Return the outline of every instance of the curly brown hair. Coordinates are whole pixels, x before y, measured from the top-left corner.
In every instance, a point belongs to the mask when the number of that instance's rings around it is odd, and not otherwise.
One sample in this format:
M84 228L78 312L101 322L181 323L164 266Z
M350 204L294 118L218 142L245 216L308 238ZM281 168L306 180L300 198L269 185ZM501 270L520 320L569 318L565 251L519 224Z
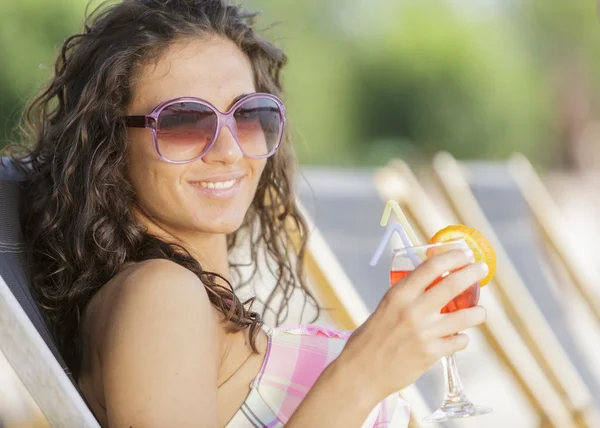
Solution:
M27 247L33 288L65 360L74 375L78 376L81 353L79 326L81 315L95 293L127 263L158 258L171 260L194 272L203 282L213 305L224 315L233 331L249 328L252 346L256 353L255 339L262 322L261 316L251 309L253 299L243 302L238 299L230 282L219 274L205 271L185 248L151 235L137 222L133 212L136 196L127 175L126 127L122 119L135 88L135 77L140 66L157 59L174 40L209 35L223 36L234 42L251 60L256 90L281 97L281 71L287 60L283 52L257 34L253 28L255 14L247 13L223 0L124 0L117 3L107 1L87 15L83 31L65 40L55 65L55 73L41 94L30 103L24 116L25 144L9 155L26 176L22 224ZM249 245L254 277L260 251L264 251L277 263L267 263L276 280L276 286L264 304L269 308L278 292L284 295L276 312L278 324L285 319L289 299L295 287L302 289L308 302L319 308L304 283L302 270L306 238L306 225L295 203L292 180L297 163L287 131L278 152L268 160L253 201L240 230L228 236L228 249L240 244ZM292 245L290 223L300 231L301 245ZM234 272L241 266L230 263Z

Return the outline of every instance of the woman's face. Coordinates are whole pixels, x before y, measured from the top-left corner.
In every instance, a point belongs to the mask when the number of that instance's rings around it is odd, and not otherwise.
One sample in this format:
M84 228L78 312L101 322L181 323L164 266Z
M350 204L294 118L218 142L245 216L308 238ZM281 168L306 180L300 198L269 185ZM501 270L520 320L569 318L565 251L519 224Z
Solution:
M154 150L151 131L143 128L128 128L129 173L141 211L141 220L177 236L196 233L223 234L231 233L239 228L255 194L259 180L266 164L266 159L252 159L244 156L228 128L224 127L212 149L202 158L185 164L171 164L161 160ZM137 78L132 101L127 111L127 115L145 115L162 102L179 97L199 97L209 102L225 113L241 95L255 92L252 68L248 58L232 41L218 37L192 39L175 43L160 57L157 63L142 67Z

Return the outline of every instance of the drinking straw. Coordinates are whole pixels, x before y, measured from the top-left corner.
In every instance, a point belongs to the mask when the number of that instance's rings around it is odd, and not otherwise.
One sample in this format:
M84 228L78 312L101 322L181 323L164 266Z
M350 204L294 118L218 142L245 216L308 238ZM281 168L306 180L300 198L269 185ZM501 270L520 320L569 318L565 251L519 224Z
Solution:
M412 245L406 233L400 224L391 223L387 225L384 235L380 241L378 246L370 261L370 265L373 266L377 264L394 232L398 233L405 247L411 247ZM411 261L415 262L411 257Z
M396 201L391 200L387 202L380 224L383 226L387 226L384 234L370 262L370 266L375 266L379 260L394 232L398 233L404 246L407 250L407 254L413 265L416 268L420 263L416 253L412 248L414 244L418 244L419 242L406 217ZM389 224L389 219L392 210L393 210L401 224Z
M415 234L408 221L408 220L399 205L395 200L389 200L386 205L384 212L382 216L380 224L385 227L388 224L391 211L395 211L394 212L406 234L408 237L409 242L415 245L419 245L419 240ZM405 242L405 246L407 245Z

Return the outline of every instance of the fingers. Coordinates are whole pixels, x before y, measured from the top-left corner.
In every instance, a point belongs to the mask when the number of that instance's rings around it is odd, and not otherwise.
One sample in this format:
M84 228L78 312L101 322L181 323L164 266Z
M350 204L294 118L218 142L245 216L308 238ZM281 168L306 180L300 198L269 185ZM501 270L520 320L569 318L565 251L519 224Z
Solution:
M481 262L471 264L459 270L452 273L447 276L435 286L422 295L419 301L419 306L423 312L435 311L439 311L449 302L468 288L487 276L488 268L486 264Z
M452 354L464 350L467 346L469 342L469 338L466 334L462 333L448 337L437 339L434 344L435 352L438 358L451 355Z
M415 300L419 298L423 295L423 291L431 284L445 273L458 269L472 262L472 253L460 250L451 250L428 259L401 281L403 283L390 289L382 301L385 306L389 306L397 309L413 306ZM444 305L441 305L437 308L438 312Z
M403 287L408 291L413 292L419 296L428 286L445 273L458 269L472 262L472 253L459 250L451 250L428 259L407 276L407 284Z
M439 319L431 325L425 334L426 337L432 339L444 338L455 334L481 324L486 320L487 312L482 306L477 306L475 307L461 310L448 314L441 315Z

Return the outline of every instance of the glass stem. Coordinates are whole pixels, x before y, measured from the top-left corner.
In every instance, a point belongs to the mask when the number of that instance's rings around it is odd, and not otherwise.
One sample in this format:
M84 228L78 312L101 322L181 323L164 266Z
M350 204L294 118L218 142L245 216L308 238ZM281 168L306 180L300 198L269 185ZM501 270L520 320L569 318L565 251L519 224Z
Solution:
M445 395L444 402L446 404L453 404L468 401L463 391L463 387L460 379L456 362L455 354L443 358L442 362L444 369Z

